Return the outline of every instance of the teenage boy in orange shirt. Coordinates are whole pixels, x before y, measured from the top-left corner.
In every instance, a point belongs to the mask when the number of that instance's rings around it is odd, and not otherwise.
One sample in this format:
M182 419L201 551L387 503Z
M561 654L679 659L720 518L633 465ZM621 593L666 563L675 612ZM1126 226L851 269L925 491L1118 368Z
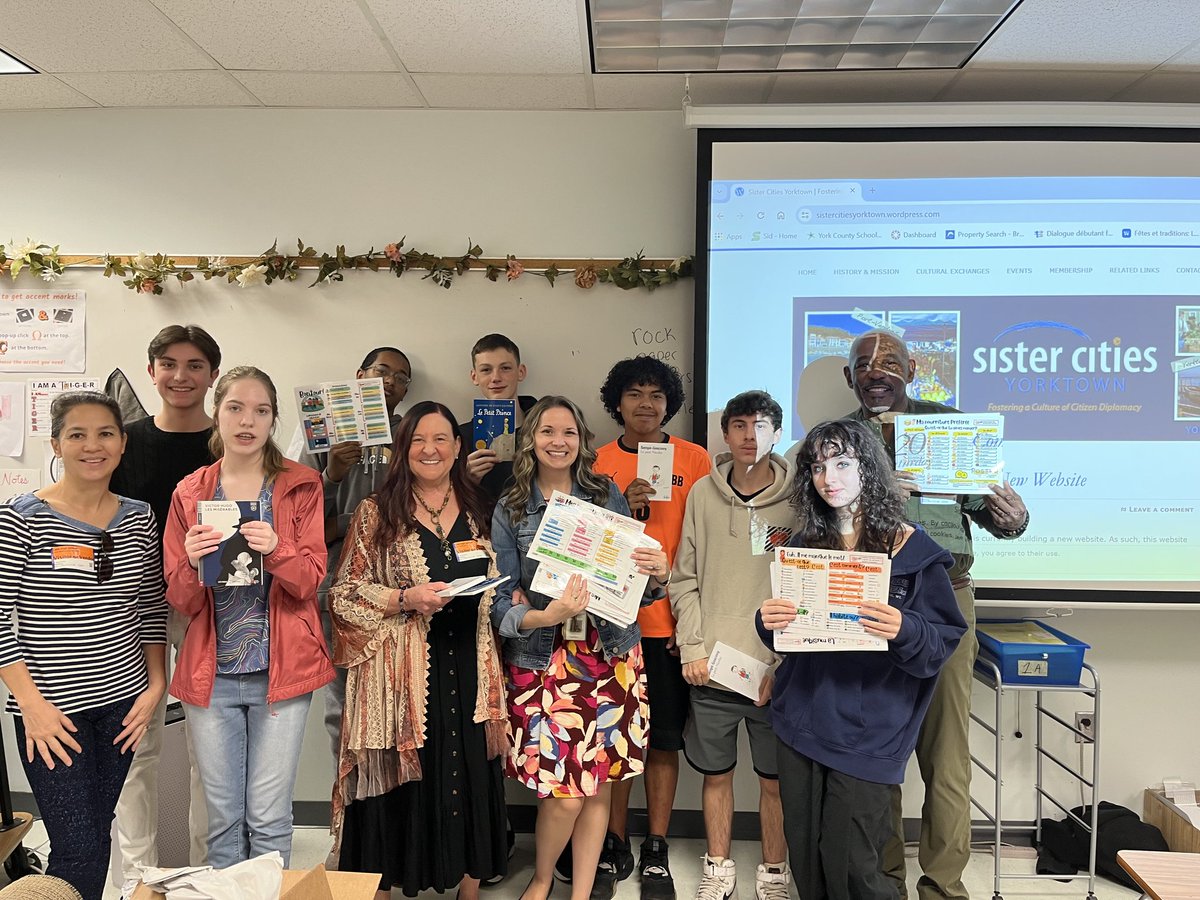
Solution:
M680 539L688 493L694 483L711 472L712 463L704 447L669 435L662 430L684 404L684 390L679 374L663 362L649 357L636 357L615 363L600 391L605 408L624 429L622 436L598 450L595 471L609 475L624 492L634 518L646 523L646 533L661 542L671 564ZM649 747L645 764L645 790L647 799L648 833L640 848L641 900L674 900L675 890L668 862L667 832L679 775L679 758L689 703L689 688L683 678L679 653L675 645L675 623L668 596L640 610L639 616L650 714ZM626 831L631 779L614 784L609 824L591 896L593 900L612 900L618 882L631 874L635 863ZM639 442L670 443L674 448L670 500L653 500L656 490L645 480L637 477Z

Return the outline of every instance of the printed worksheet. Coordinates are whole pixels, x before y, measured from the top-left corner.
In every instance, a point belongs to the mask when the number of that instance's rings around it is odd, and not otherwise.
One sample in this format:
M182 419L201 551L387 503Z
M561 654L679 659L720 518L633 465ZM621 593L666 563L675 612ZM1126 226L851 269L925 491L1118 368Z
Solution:
M389 444L392 439L390 421L381 378L328 382L298 387L294 390L306 449L312 453L328 451L333 445L348 441L357 441L364 446Z
M1003 450L1004 416L999 414L954 414L916 415L900 414L895 417L896 470L913 473L920 491L956 494L990 494L990 485L1000 485L1003 481Z
M774 646L777 652L825 650L886 650L886 640L867 634L861 624L858 608L862 602L888 603L891 561L885 554L847 551L784 547L776 549L771 571L773 596L792 601L797 607L797 616L790 625L774 634Z
M658 542L644 534L644 524L559 491L554 491L548 501L547 508L526 556L539 562L539 570L549 568L542 578L549 578L555 571L561 575L580 574L588 579L589 590L593 595L588 608L597 615L628 626L634 620L648 577L638 573L631 554L638 547L659 547ZM552 591L540 590L551 596L556 596Z
M655 492L649 497L650 501L669 501L672 497L674 446L669 443L639 442L637 456L637 477L648 482Z

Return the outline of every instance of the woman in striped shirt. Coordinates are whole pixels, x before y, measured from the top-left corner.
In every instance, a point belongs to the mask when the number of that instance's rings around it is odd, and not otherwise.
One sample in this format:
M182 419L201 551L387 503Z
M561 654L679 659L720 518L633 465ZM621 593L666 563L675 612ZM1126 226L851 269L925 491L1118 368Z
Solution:
M165 666L166 618L160 551L153 515L146 503L114 495L108 484L124 450L125 438L118 405L102 393L73 392L60 395L51 406L51 446L63 465L63 479L35 493L21 495L0 506L0 675L11 694L6 709L14 714L22 762L51 840L48 873L70 882L86 900L101 899L110 851L110 830L115 807L133 755L166 688Z

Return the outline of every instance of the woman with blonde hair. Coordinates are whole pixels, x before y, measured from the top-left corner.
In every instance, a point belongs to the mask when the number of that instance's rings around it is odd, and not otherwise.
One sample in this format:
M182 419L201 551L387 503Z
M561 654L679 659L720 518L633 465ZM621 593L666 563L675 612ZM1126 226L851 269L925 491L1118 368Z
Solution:
M648 722L638 624L622 626L588 613L587 580L572 575L562 595L555 599L529 589L539 564L526 556L553 492L559 491L628 517L627 501L611 479L594 471L595 453L590 432L578 407L564 396L548 396L528 412L514 460L512 486L499 500L493 515L492 533L500 571L511 580L498 588L491 619L504 642L509 714L515 741L507 766L508 774L539 794L535 873L523 896L527 900L544 900L553 888L553 865L570 839L574 858L573 900L588 899L607 826L612 783L642 774ZM646 601L661 595L670 573L663 550L643 548L632 553L640 571L649 576ZM563 625L583 613L583 636Z
M218 869L276 849L289 863L292 837L292 798L311 693L331 681L334 673L321 631L316 593L326 568L323 528L323 487L315 471L284 459L272 437L278 417L277 393L271 379L258 368L243 365L226 372L216 384L212 452L217 461L185 478L174 491L164 542L168 602L191 619L178 658L170 692L184 703L208 810L208 862ZM217 550L224 536L211 525L198 524L197 503L210 500L257 501L261 517L236 528L251 552L262 555L264 571L257 584L222 587L204 586L198 573L204 557Z

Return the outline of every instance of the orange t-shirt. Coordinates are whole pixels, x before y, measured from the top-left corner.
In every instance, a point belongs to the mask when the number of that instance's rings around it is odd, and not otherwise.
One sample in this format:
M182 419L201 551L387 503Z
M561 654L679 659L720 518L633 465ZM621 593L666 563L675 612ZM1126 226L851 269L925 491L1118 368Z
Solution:
M669 442L674 448L671 501L650 501L649 510L640 520L646 523L645 533L661 542L672 566L680 539L688 493L697 480L711 473L712 463L706 450L700 445L669 435ZM598 449L594 469L613 478L620 490L624 491L637 476L637 451L624 449L617 440ZM641 608L637 620L644 636L658 638L674 636L675 622L668 597Z

